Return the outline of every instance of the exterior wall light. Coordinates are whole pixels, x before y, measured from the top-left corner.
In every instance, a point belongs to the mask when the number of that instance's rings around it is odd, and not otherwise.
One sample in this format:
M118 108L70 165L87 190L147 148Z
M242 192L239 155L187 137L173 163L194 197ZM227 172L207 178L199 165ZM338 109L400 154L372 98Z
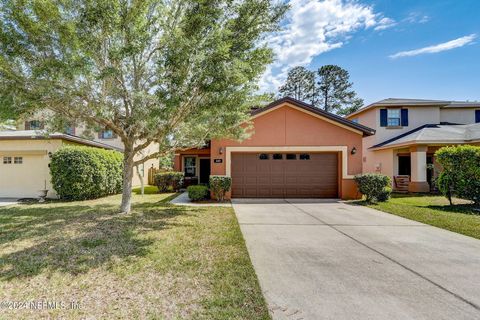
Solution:
M223 147L219 147L218 152L219 154L223 154Z
M351 151L351 153L352 155L356 154L357 150L356 147L353 147Z

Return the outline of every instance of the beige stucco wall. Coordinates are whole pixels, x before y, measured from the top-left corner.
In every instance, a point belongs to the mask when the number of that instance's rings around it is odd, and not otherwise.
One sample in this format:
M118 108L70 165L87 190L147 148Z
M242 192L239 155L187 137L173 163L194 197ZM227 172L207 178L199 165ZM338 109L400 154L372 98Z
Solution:
M55 152L62 144L62 140L8 140L4 141L0 141L0 197L37 197L39 194L39 190L46 188L49 190L48 197L56 197L56 194L51 185L51 179L48 165L50 161L48 154L50 152ZM13 157L23 157L23 164L13 164ZM12 164L3 164L3 156L12 157Z
M156 157L155 159L151 159L146 161L146 162L139 166L140 172L143 177L141 178L146 186L148 183L148 171L150 167L159 168L159 161ZM140 159L148 155L158 152L159 145L156 143L151 143L147 148L142 151L142 153L136 156L135 159L136 160ZM141 186L141 181L139 176L138 176L136 168L134 168L134 173L132 181L132 186Z
M351 118L358 119L358 123L375 129L377 134L363 138L363 151L362 168L364 173L381 173L392 177L398 173L398 164L395 150L380 150L374 151L369 148L374 145L412 130L426 124L438 124L441 120L439 107L406 107L409 111L409 125L405 127L395 128L380 127L380 110L384 107L378 107L365 111Z
M376 129L376 134L371 138L369 140L371 144L369 146L379 143L399 135L405 133L425 124L436 124L440 123L440 107L403 107L403 109L409 109L409 125L405 127L392 128L384 127L380 127L380 109L385 107L379 107L377 108L372 108L353 117L358 119L358 123Z
M447 122L461 124L470 124L475 123L475 108L461 108L463 109L457 108L444 108L440 110L440 122Z

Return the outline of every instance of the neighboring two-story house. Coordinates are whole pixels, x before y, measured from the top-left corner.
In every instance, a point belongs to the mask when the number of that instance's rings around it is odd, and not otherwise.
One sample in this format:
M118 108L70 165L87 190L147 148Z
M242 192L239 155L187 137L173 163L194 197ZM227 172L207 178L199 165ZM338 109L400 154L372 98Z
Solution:
M389 98L369 105L347 116L347 119L375 129L377 134L363 138L363 173L372 172L380 173L390 176L394 182L399 181L398 176L409 176L408 190L412 192L427 192L431 190L434 170L430 169L428 164L435 164L434 154L440 147L448 145L469 144L480 144L480 102L468 102L410 99L397 99ZM399 187L394 183L394 188Z

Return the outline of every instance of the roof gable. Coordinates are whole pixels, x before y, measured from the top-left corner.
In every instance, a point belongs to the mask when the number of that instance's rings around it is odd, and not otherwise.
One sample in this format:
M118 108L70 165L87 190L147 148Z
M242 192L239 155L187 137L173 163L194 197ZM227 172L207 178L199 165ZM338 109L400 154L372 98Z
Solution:
M375 132L375 130L365 126L361 125L349 120L339 116L314 107L310 105L290 97L286 97L275 101L266 106L262 108L256 109L251 112L252 119L274 110L281 107L287 106L317 117L336 125L345 128L358 132L366 136L373 135Z

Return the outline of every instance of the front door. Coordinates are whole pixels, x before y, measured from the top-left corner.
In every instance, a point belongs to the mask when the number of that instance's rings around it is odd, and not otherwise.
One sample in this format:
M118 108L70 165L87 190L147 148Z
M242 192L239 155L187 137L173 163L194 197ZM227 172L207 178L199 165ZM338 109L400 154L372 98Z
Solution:
M210 160L209 158L203 159L201 157L200 162L200 184L205 184L209 183L210 169Z
M401 175L406 175L410 176L411 174L411 158L408 154L408 156L398 156L398 174Z

